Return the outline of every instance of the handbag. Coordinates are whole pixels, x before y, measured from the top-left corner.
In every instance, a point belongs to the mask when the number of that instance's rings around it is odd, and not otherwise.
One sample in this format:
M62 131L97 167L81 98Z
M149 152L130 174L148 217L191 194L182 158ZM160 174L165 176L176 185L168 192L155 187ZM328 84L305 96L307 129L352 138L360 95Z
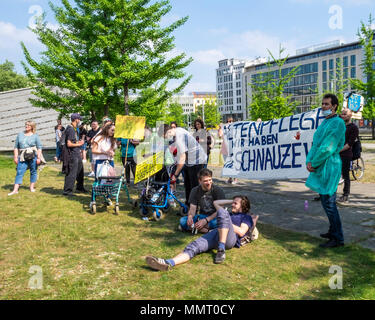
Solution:
M96 173L97 178L104 177L112 177L116 176L116 172L114 167L111 166L108 160L105 161L97 166L97 175Z
M25 150L23 156L25 161L29 161L34 159L35 155L34 151L29 148Z

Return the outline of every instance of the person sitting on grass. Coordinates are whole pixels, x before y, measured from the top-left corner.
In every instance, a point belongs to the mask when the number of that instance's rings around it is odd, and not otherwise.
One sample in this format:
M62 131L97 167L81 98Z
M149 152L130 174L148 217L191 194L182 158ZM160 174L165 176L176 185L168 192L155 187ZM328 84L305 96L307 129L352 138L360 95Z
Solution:
M199 254L213 249L217 249L217 253L214 262L221 263L225 260L225 250L235 247L239 247L249 241L256 224L258 216L250 215L250 201L246 196L238 195L233 197L233 200L218 200L214 201L214 205L217 210L217 216L218 228L211 231L187 245L184 250L172 259L164 259L151 256L146 256L146 262L152 269L160 271L166 271L180 264L187 262L195 256ZM221 206L229 205L230 203L232 207L232 215Z
M193 224L195 229L201 233L207 233L211 229L217 228L217 221L216 217L217 213L214 203L215 200L222 200L226 198L223 189L213 184L212 177L212 171L206 168L199 170L198 177L199 185L192 189L189 198L189 208L188 215L180 219L179 230L184 231L191 231ZM199 214L197 214L197 210L199 207Z

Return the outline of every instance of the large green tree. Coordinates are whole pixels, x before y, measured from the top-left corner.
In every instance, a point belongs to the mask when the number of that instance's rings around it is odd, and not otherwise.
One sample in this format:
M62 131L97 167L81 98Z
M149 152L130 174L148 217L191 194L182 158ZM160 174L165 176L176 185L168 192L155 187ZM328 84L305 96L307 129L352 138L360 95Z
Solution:
M115 110L123 114L129 114L129 92L136 89L143 90L157 83L161 85L172 79L180 79L180 83L175 90L165 95L167 99L172 93L180 91L191 79L185 75L184 69L193 59L187 59L184 53L168 58L174 46L172 33L187 21L187 16L165 27L161 27L161 19L172 9L169 0L154 1L148 0L61 0L62 6L57 6L49 2L50 6L54 13L59 26L57 30L48 29L44 16L33 30L46 48L39 62L31 57L25 45L21 44L28 64L24 63L26 73L36 86L35 94L39 99L32 100L34 105L54 109L63 114L78 112L88 114L93 118L111 114Z
M251 102L249 109L250 118L253 120L260 118L264 121L286 117L292 115L296 107L296 102L291 101L291 95L285 95L285 87L295 75L298 69L298 66L290 70L287 74L283 75L282 69L288 57L282 58L281 57L285 49L280 47L279 52L279 58L275 58L273 54L268 49L271 59L267 62L268 71L258 75L250 83L252 93ZM271 71L270 69L275 66L277 66L277 71Z
M197 114L200 118L204 119L205 125L207 127L215 127L221 123L221 115L219 111L218 112L218 107L215 99L210 99L212 100L207 100L204 105L204 108L202 105L198 106L197 110ZM204 117L203 115L204 112Z
M179 127L184 125L184 121L183 108L181 104L174 102L173 102L168 105L166 114L164 119L167 124L168 122L168 124L173 121L175 121Z
M14 64L7 60L2 64L0 64L0 92L11 90L15 89L28 87L30 84L28 78L20 74L17 74L14 70Z
M374 29L372 28L374 20L370 14L368 24L361 22L361 26L358 32L359 41L361 44L364 51L364 59L361 64L361 68L363 73L366 77L367 81L363 81L359 79L352 79L350 80L353 91L354 89L358 93L364 96L365 100L365 105L363 109L363 117L366 119L372 120L372 138L375 139L375 67L374 44L373 37L374 39Z

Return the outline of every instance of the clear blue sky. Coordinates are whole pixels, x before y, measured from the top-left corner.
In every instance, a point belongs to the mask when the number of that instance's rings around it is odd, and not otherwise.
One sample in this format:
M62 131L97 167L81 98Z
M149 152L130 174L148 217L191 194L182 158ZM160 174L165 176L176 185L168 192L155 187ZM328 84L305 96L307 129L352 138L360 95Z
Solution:
M294 55L296 49L333 40L340 39L346 43L356 41L356 34L362 20L367 22L370 12L375 18L375 0L231 0L170 0L173 9L165 19L166 24L186 15L190 17L187 23L175 32L175 52L185 52L189 56L194 57L194 62L185 70L194 77L184 92L197 91L215 91L215 70L217 66L217 61L224 58L238 58L251 59L259 56L267 57L267 48L276 54L280 43L290 55ZM19 42L23 40L33 57L37 57L42 47L32 33L27 28L31 19L40 9L47 13L47 22L56 23L48 5L48 0L0 0L0 64L7 59L15 63L18 72L24 72L19 62L24 59ZM339 21L334 18L342 11L342 27ZM338 28L334 29L329 26L331 20ZM53 3L60 4L60 0L54 0Z

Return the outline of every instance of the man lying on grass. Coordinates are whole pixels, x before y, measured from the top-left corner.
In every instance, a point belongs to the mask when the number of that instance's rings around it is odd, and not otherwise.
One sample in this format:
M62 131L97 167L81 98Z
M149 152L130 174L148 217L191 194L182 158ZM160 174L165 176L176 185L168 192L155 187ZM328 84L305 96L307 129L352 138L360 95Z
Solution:
M225 250L235 247L240 247L245 243L249 242L249 238L254 230L258 217L250 215L250 200L245 196L237 195L231 200L218 200L214 201L214 205L217 211L217 220L218 228L211 231L187 245L183 252L171 259L163 259L150 256L145 257L147 264L153 269L160 271L166 271L175 266L184 263L188 261L200 253L207 252L212 249L217 249L217 253L214 262L221 263L225 260ZM221 206L232 204L232 214L229 214L227 210Z

